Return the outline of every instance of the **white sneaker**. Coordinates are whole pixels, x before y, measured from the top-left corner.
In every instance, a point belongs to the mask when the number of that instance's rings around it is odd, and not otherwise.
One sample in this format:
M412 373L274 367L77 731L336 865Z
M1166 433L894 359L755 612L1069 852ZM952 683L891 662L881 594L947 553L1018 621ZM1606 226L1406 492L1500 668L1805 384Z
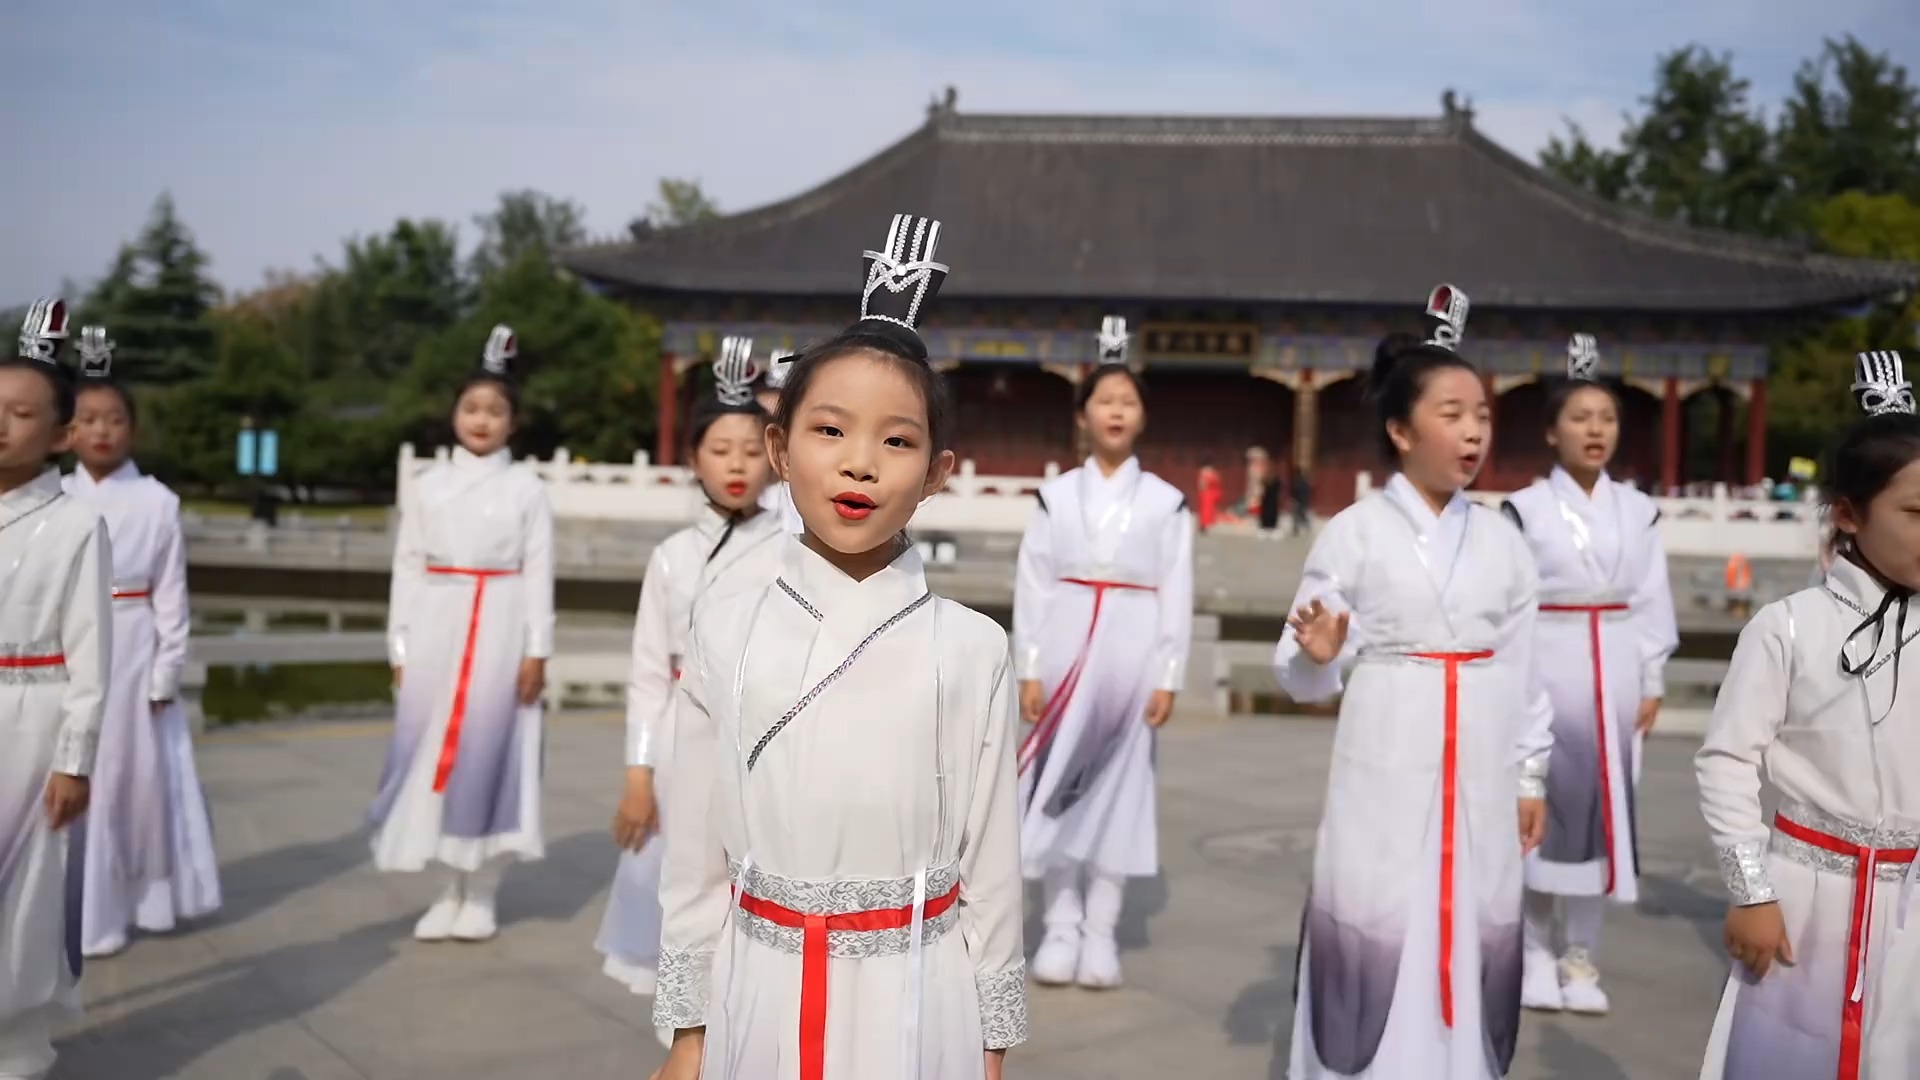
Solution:
M1104 935L1083 935L1075 981L1081 987L1091 989L1110 989L1120 987L1122 980L1117 944L1112 937Z
M490 898L478 898L469 896L460 906L450 928L451 936L457 940L470 943L486 941L496 936L498 928L494 904Z
M1523 951L1523 980L1521 990L1521 1003L1524 1008L1540 1011L1557 1012L1567 1007L1562 988L1559 967L1552 955L1537 949L1528 948Z
M450 935L455 921L465 899L461 877L453 876L448 881L440 896L418 921L414 929L414 936L418 941L429 942L445 941Z
M1036 953L1032 967L1033 978L1039 984L1051 986L1064 986L1073 983L1080 956L1080 936L1077 929L1049 929Z
M126 935L121 934L98 943L87 945L82 950L83 957L90 959L102 959L114 956L122 952L128 947L129 941ZM0 1080L6 1080L3 1076Z
M1606 1015L1610 1010L1609 998L1599 984L1599 974L1586 949L1570 948L1559 962L1558 969L1565 1006L1568 1011L1589 1015Z

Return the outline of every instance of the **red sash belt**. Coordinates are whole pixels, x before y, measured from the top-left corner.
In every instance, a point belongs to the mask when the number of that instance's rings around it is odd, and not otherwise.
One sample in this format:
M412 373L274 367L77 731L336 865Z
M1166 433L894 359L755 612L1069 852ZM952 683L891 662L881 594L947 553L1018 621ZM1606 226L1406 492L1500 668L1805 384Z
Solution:
M511 569L476 569L429 565L426 569L427 574L465 576L474 580L474 592L453 702L435 773L433 789L437 794L444 791L457 758L459 739L466 709L485 592L488 581L495 578L516 575L519 571Z
M1130 583L1073 578L1060 578L1062 583L1093 589L1093 607L1086 636L1077 655L1059 684L1047 701L1038 722L1020 745L1018 759L1018 772L1023 774L1051 741L1071 699L1090 653L1106 594L1110 590L1126 590L1152 593L1157 591L1157 587Z
M0 669L34 669L59 666L66 662L63 653L38 656L0 656Z
M116 601L146 599L150 598L152 592L148 589L129 590L113 589L111 596L112 600Z
M1459 668L1465 663L1488 659L1495 655L1490 649L1470 652L1424 652L1410 654L1415 657L1443 663L1445 668L1444 724L1442 775L1442 828L1439 909L1439 985L1443 1023L1450 1029L1453 1024L1454 878L1457 805L1457 734L1459 715Z
M1869 959L1872 914L1878 865L1882 863L1913 863L1920 849L1875 849L1826 834L1777 814L1774 823L1775 829L1788 836L1819 848L1854 859L1854 892L1849 931L1846 995L1843 1005L1840 1056L1837 1075L1840 1080L1859 1080L1863 1038L1866 965ZM1856 986L1861 988L1858 996L1853 992Z
M880 931L908 928L912 925L913 906L829 915L805 914L741 891L738 902L741 910L780 926L803 930L800 1024L800 1080L824 1080L829 960L829 933L833 931ZM946 912L958 899L960 888L957 882L945 895L925 901L922 919L931 920Z
M1603 617L1606 613L1628 611L1628 605L1621 603L1601 604L1540 604L1540 611L1558 613L1586 613L1588 618L1594 693L1595 722L1599 753L1598 760L1603 830L1606 847L1607 864L1605 894L1615 893L1617 865L1612 793L1610 781L1609 752L1601 628Z

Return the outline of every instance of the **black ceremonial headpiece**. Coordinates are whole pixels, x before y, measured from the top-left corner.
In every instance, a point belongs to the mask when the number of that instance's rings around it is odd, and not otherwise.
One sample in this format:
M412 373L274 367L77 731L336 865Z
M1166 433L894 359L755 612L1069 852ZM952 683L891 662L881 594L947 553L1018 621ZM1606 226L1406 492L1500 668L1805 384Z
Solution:
M58 367L59 344L68 337L68 315L65 301L57 298L41 298L32 305L23 321L18 340L18 358L35 361Z
M885 245L882 251L867 250L863 254L863 286L860 317L850 332L878 334L903 344L913 355L924 360L929 352L917 329L925 306L937 293L949 271L948 265L933 261L941 229L938 221L906 214L895 214Z

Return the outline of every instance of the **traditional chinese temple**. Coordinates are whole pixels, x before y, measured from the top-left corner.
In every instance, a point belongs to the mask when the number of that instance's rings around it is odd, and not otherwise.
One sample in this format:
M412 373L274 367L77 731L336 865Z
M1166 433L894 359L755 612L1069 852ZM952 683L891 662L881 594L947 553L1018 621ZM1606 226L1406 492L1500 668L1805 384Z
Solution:
M1382 472L1361 377L1384 332L1422 329L1421 308L1432 285L1451 281L1473 300L1463 352L1481 365L1495 394L1496 438L1482 486L1510 490L1547 467L1541 376L1561 373L1571 332L1595 334L1608 372L1624 380L1625 426L1615 473L1666 489L1690 480L1754 481L1774 466L1765 447L1768 346L1803 320L1887 297L1915 283L1913 266L1815 255L1799 247L1658 222L1575 190L1491 142L1449 95L1441 115L1427 118L1121 117L960 114L948 96L920 128L839 176L772 206L565 253L561 264L599 289L659 316L664 330L658 461L673 462L698 373L726 334L752 335L757 350L795 348L833 333L852 318L863 247L877 247L894 212L925 214L944 222L937 258L953 267L924 331L958 404L957 452L983 473L1025 475L1078 459L1071 413L1073 387L1093 360L1102 316L1123 315L1134 332L1132 359L1144 365L1150 419L1141 458L1169 481L1191 490L1200 465L1214 464L1236 498L1248 447L1266 447L1282 473L1306 466L1322 509L1344 506L1358 471Z

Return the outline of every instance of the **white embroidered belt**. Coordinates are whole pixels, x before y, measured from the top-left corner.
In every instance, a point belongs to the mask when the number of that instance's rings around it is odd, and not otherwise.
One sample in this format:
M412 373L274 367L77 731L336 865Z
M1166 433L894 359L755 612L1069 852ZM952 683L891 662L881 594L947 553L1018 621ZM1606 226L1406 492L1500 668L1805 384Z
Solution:
M0 643L0 684L14 685L65 682L68 676L64 655L57 641L17 644Z
M740 863L729 860L730 880L741 895L737 924L741 933L754 941L793 955L803 955L805 930L786 916L837 918L912 907L916 880L912 877L890 879L811 880L783 877L753 867L742 882ZM826 930L828 954L834 958L857 959L906 953L911 943L908 926L883 929L840 929L830 926ZM922 943L933 943L950 930L958 918L957 904L923 919ZM957 864L928 872L926 891L929 907L957 885ZM765 915L779 908L779 922Z
M1779 808L1769 846L1770 852L1813 870L1855 876L1862 854L1873 853L1877 880L1897 883L1905 878L1914 849L1920 848L1920 829L1876 829L1798 802L1785 802Z

